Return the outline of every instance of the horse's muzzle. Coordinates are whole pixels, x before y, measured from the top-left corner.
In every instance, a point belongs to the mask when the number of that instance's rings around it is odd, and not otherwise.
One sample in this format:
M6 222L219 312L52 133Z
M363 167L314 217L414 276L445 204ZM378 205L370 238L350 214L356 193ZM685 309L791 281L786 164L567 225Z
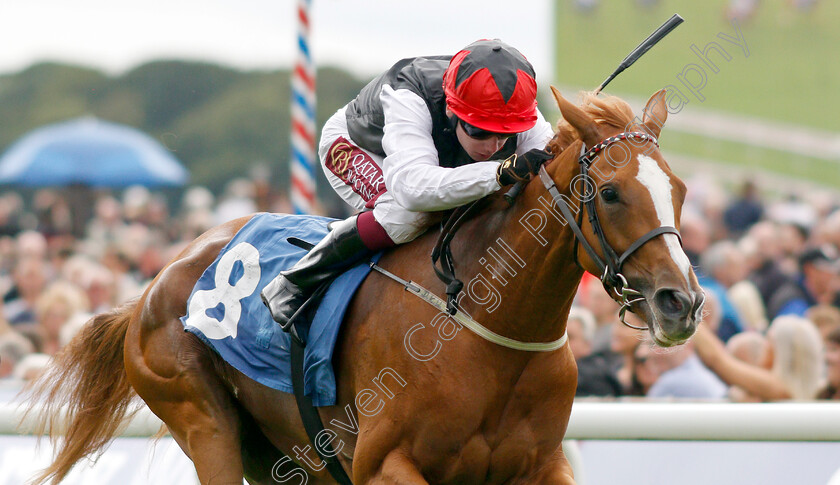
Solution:
M659 328L654 330L654 335L660 344L675 345L682 343L693 335L702 317L702 310L705 300L705 296L702 292L686 291L673 288L659 288L652 297L653 310Z

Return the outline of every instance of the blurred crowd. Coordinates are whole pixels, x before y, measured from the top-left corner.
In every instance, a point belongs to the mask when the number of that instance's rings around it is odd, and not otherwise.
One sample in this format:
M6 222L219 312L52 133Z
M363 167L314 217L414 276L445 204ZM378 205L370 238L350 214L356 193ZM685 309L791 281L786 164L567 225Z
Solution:
M682 242L706 295L704 321L695 337L683 346L665 349L652 345L646 331L635 330L618 321L618 305L607 295L598 279L587 274L581 284L568 323L570 345L579 366L578 396L754 401L831 399L840 398L840 198L829 192L810 191L802 196L768 194L749 182L731 188L701 175L686 180L689 189L681 220ZM79 208L64 189L40 189L25 198L12 190L0 196L0 379L26 380L35 376L92 316L139 296L152 279L183 247L211 226L258 211L292 212L288 200L270 189L265 173L232 181L218 198L205 188L191 187L175 202L142 187L89 193L91 214L79 220ZM645 324L629 313L626 321L637 327Z
M607 295L598 279L587 275L579 288L568 324L571 347L579 367L578 396L629 396L663 399L718 400L749 402L788 400L840 399L840 210L839 199L829 192L812 191L804 196L764 197L751 181L726 193L720 185L702 177L689 180L689 193L681 218L682 242L706 295L704 318L695 336L683 346L664 349L652 345L647 331L634 330L618 320L618 305ZM625 319L631 326L644 327L645 323L632 314Z
M250 176L231 181L218 198L205 187L189 187L174 203L163 193L136 186L123 190L87 190L81 196L76 189L40 189L24 197L16 191L0 193L0 343L0 379L28 379L36 375L93 315L111 309L139 296L159 271L190 242L209 228L235 218L261 211L294 212L286 197L270 189L267 174L256 169ZM89 215L78 218L87 208ZM84 206L73 202L88 200Z

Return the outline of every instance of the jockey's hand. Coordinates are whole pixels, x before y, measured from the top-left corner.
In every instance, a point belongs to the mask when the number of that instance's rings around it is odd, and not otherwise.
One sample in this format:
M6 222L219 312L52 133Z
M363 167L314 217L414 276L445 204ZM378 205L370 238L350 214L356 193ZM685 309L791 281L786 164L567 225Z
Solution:
M521 155L512 155L501 163L497 172L497 180L501 186L511 185L517 182L529 180L530 175L538 173L540 166L553 158L553 154L543 149L533 149Z

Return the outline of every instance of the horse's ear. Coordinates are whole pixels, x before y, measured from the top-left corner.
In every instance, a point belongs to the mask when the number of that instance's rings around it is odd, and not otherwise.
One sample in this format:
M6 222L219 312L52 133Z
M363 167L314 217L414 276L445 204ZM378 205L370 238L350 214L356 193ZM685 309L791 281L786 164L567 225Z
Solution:
M662 89L651 96L644 109L643 118L643 123L649 132L658 138L662 128L667 118L668 113L666 103L666 90Z
M563 117L569 124L577 130L580 135L582 140L590 147L600 142L601 140L597 125L594 120L587 115L584 111L567 100L563 97L557 88L551 85L551 90Z

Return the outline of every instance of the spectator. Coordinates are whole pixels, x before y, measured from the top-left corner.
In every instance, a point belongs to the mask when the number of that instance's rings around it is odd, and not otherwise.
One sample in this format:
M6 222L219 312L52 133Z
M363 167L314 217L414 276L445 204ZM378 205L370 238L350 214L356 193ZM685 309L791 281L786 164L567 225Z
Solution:
M708 222L698 215L689 210L682 212L680 230L683 248L690 261L693 266L699 266L700 261L700 257L706 250L711 243L711 228Z
M12 327L4 317L5 312L4 311L4 304L0 298L0 336L6 333L13 331Z
M41 347L39 351L48 355L54 355L60 348L60 338L62 327L72 318L80 313L87 313L89 309L89 301L83 290L72 284L64 281L58 281L51 284L38 299L36 305L36 311L38 326L37 330L41 338Z
M95 205L95 214L93 219L87 224L86 233L86 238L92 244L98 247L103 248L109 244L122 239L125 226L122 216L122 207L119 201L112 196L106 195L98 198Z
M708 247L701 257L700 265L704 276L713 280L725 289L728 289L737 283L746 279L748 272L745 262L745 257L742 251L734 242L727 240L723 240L714 243Z
M592 354L592 349L591 342L595 332L595 318L589 310L576 306L572 306L567 321L567 330L569 347L575 359L578 360Z
M817 215L816 209L796 194L790 194L786 197L771 204L768 210L768 219L772 220L778 223L783 230L781 242L783 246L786 244L786 231L785 227L792 225L796 226L806 234L803 238L807 238L807 229L811 227L815 224Z
M840 267L836 250L833 246L825 245L819 247L809 248L799 256L800 274L797 281L798 288L774 297L775 302L778 307L777 315L791 315L804 316L809 308L819 303L829 303L834 300L837 277Z
M829 213L823 220L816 223L812 233L812 243L816 245L830 244L836 247L840 247L840 209L836 209Z
M271 178L271 170L268 164L262 163L257 163L251 169L249 173L249 177L253 184L254 202L257 210L263 212L267 212L271 211L271 198L272 186L270 182Z
M65 347L91 319L93 315L89 313L79 312L73 316L63 325L59 334L59 343L61 348Z
M717 335L719 331L720 325L722 318L722 311L716 292L704 291L705 296L702 319L702 323L712 330Z
M23 207L23 202L19 195L12 193L4 193L0 198L0 236L13 236L20 232L21 226L20 221L20 217Z
M740 196L729 205L724 211L723 220L728 231L731 237L737 238L762 218L763 212L763 207L759 197L757 188L752 181L745 181L742 187Z
M137 262L139 278L144 285L151 281L168 263L166 248L155 244L150 244L142 252Z
M15 246L15 254L18 259L35 259L46 260L48 256L48 243L46 237L41 233L34 231L24 231L17 235Z
M726 349L732 356L741 361L756 366L761 365L763 361L766 348L766 339L761 333L752 331L746 331L733 336L726 344Z
M142 288L135 275L137 270L136 265L132 263L131 259L119 248L113 245L108 247L102 257L102 264L113 276L114 283L113 296L115 304L120 305L133 298L139 296L142 292ZM94 310L94 314L99 312Z
M603 287L603 285L599 279L590 275L581 282L581 288L584 293L584 306L591 311L595 318L596 324L596 328L594 336L592 340L592 351L596 353L601 353L608 352L610 348L611 332L617 319L619 305L610 296Z
M41 353L30 353L23 357L16 365L12 373L12 377L17 380L29 381L37 378L44 372L51 361L51 356Z
M213 209L215 198L207 188L198 186L189 188L184 194L181 204L180 216L182 239L189 241L194 239L212 227L214 222Z
M747 24L755 16L760 4L760 0L729 0L726 8L725 9L725 15L728 21L736 20L742 24Z
M91 263L88 271L84 276L82 282L82 287L85 291L88 302L88 309L95 314L106 312L116 306L116 291L117 289L113 273L103 265L98 263Z
M726 343L726 350L735 358L741 361L754 366L762 366L767 344L765 337L761 333L753 331L746 331L735 335ZM734 385L729 388L729 397L732 401L739 402L760 402L760 399L746 391L741 387Z
M837 284L840 271L840 260L837 249L831 245L825 245L807 249L799 256L799 262L801 273L800 283L807 303L811 306L818 304L828 304L834 301L836 297ZM804 315L804 312L795 312L800 315Z
M713 373L702 364L696 354L693 342L689 341L682 345L667 349L654 348L650 342L643 343L637 351L636 356L646 356L646 364L650 369L650 376L656 376L645 395L651 398L713 399L724 399L727 394L727 386Z
M659 377L660 376L659 369L650 358L653 354L651 344L646 341L640 341L634 346L631 385L627 394L634 396L646 396Z
M257 206L254 200L254 185L252 181L244 178L239 178L230 181L226 186L225 193L219 202L216 209L214 219L214 224L218 225L233 219L252 214L257 211Z
M15 276L16 271L27 271L34 265L26 264L21 264L21 261L31 259L46 261L48 254L48 246L46 238L40 233L33 231L25 231L18 234L15 238L10 251L4 251L4 256L8 258L9 262L15 261L12 271L12 286L9 288L4 288L3 299L4 302L10 302L20 300L21 296L18 280L24 277L19 274ZM23 266L23 268L18 268L18 266Z
M774 320L767 333L767 342L761 364L757 366L740 361L730 354L719 339L704 325L700 325L694 338L695 345L702 362L728 384L740 387L745 391L763 401L771 401L791 399L798 400L809 400L815 397L822 373L821 339L813 323L803 318L788 316L783 316Z
M31 341L14 331L10 331L5 333L0 334L0 379L8 378L12 377L13 372L17 364L23 360L26 356L35 351Z
M840 399L840 327L834 327L827 335L825 341L826 385L821 389L817 395L818 399L827 399L836 400Z
M51 189L41 189L35 193L33 203L33 209L37 222L37 231L44 236L51 239L55 237L71 234L72 230L72 221L71 210L65 198L61 197L57 192Z
M592 353L592 341L596 328L595 318L590 311L573 305L567 323L567 331L570 348L575 358L578 369L578 381L576 396L619 396L622 392L622 387L613 373L608 360L602 353Z
M9 236L0 236L0 279L0 293L1 299L6 298L6 293L11 287L10 275L13 271L14 267L14 263L17 258L15 252L15 242L13 237Z
M176 239L179 234L176 226L170 223L171 220L167 203L163 197L158 195L152 195L149 201L142 219L140 222L150 228L157 239L167 241Z
M45 287L48 277L48 270L44 260L30 257L18 261L13 274L14 285L9 294L17 295L4 302L5 319L12 325L26 324L35 322L34 304Z
M824 343L828 341L828 336L832 331L840 326L840 309L830 304L820 304L810 308L807 312L806 317L815 324L823 338Z
M823 356L823 343L820 335L814 324L807 319L790 316L783 316L774 320L769 329L766 336L772 350L772 356L767 358L772 361L772 370L782 378L790 388L793 399L801 400L814 399L824 373Z
M146 215L151 199L151 194L146 187L137 185L126 188L122 196L123 217L127 223L146 222Z
M727 289L746 278L746 271L743 255L735 244L730 241L720 241L711 245L701 257L701 271L697 278L707 295L711 292L715 293L721 314L721 319L717 332L718 336L725 341L735 334L743 330L743 325L736 309L729 299Z
M750 330L758 332L762 332L766 331L768 324L766 313L761 297L757 289L753 283L747 280L743 280L733 285L727 291L727 297L735 308L739 315L744 326L744 330Z
M623 394L640 396L644 394L637 378L636 371L637 364L636 359L636 352L645 335L644 331L637 330L623 324L616 318L612 325L610 349L613 356L612 371L623 388ZM645 327L645 322L634 314L628 312L625 319L629 324L639 327Z
M754 283L760 294L770 321L782 313L782 309L790 302L805 298L801 289L792 276L784 273L781 269L778 262L781 257L781 248L779 244L779 237L778 226L772 222L764 221L753 225L746 237L750 239L747 245L754 249L753 261L754 267L749 276L749 280Z
M794 274L799 271L798 262L798 256L804 252L807 247L808 241L808 229L799 224L791 223L780 223L779 228L780 242L781 252L780 267L782 271L788 274Z

